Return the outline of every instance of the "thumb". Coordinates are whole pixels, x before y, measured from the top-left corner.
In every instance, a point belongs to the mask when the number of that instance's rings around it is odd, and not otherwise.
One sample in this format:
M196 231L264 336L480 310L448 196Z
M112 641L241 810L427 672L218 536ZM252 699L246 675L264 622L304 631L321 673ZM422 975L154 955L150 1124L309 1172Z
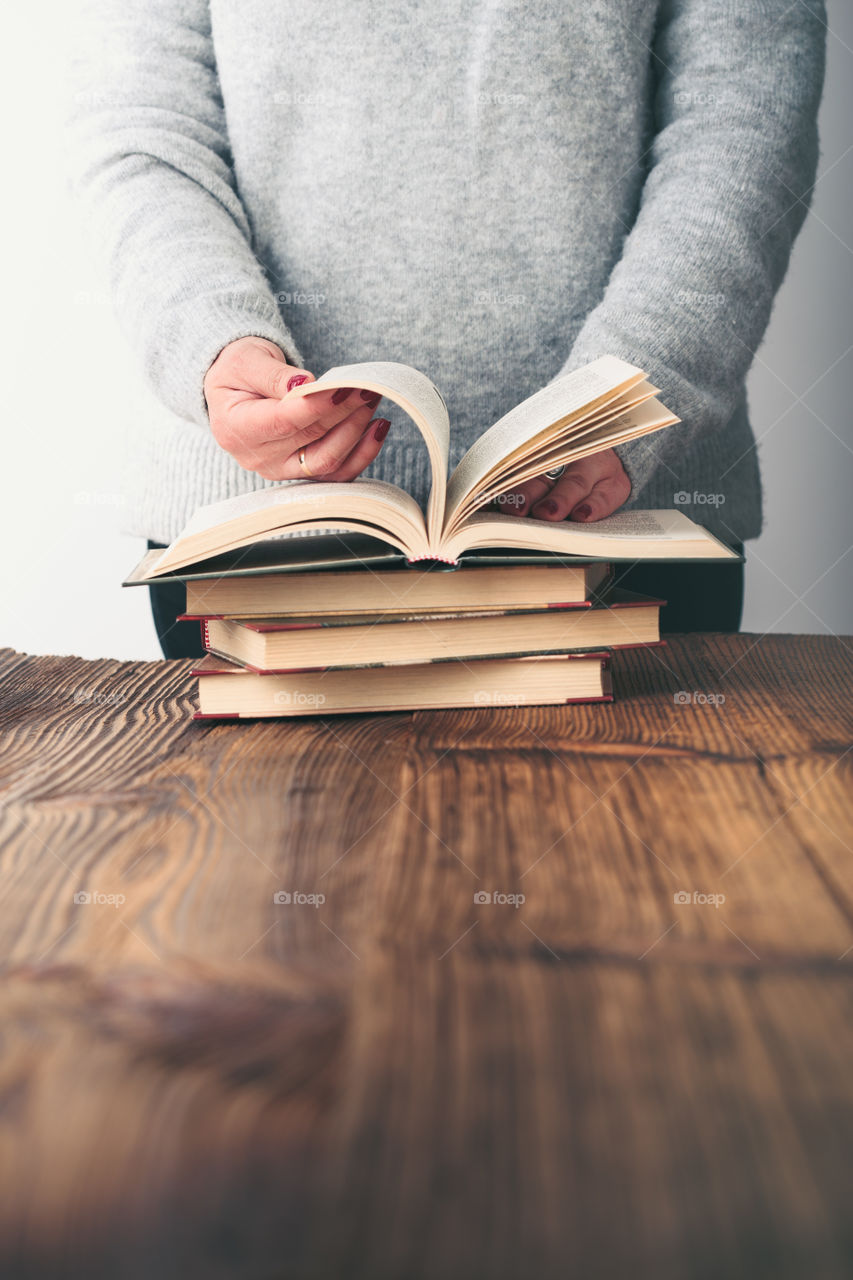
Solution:
M251 389L267 398L282 400L293 385L314 380L314 376L306 370L288 364L282 351L273 344L262 340L255 345L247 346L240 354L240 372Z
M258 337L244 337L225 346L209 369L205 379L205 395L215 390L247 392L270 399L281 399L286 395L289 381L296 377L313 380L313 375L288 363L281 349L273 341Z

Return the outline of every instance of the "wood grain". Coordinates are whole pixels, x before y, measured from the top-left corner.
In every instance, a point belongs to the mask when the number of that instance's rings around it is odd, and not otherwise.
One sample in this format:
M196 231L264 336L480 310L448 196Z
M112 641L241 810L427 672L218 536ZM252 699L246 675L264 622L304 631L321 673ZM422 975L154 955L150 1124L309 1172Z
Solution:
M615 658L615 705L242 723L193 722L190 664L96 662L0 652L0 1012L0 1274L14 1278L285 1277L673 1277L842 1277L850 1273L851 969L853 954L851 645L832 637L692 637Z

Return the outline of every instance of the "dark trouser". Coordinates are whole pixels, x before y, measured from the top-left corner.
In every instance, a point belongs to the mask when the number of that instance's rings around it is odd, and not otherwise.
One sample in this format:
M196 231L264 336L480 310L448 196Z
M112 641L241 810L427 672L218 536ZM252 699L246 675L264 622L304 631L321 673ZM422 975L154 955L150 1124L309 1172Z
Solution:
M739 562L706 563L686 562L672 563L657 562L616 567L615 582L620 587L669 601L662 612L662 630L669 633L703 631L736 632L740 627L743 599L743 565ZM185 589L183 585L170 583L150 588L154 621L164 658L201 657L203 652L200 623L175 621L185 608ZM165 545L148 541L149 549ZM742 554L742 546L735 546L735 550Z
M153 619L164 658L171 659L198 658L204 654L200 622L177 622L176 617L186 610L186 589L182 583L167 583L149 588ZM148 540L148 549L162 548L166 545Z
M668 601L661 614L661 628L663 633L714 632L738 632L741 623L744 589L744 567L742 562L649 562L615 567L614 582L619 587ZM734 543L733 548L739 555L743 555L743 545Z

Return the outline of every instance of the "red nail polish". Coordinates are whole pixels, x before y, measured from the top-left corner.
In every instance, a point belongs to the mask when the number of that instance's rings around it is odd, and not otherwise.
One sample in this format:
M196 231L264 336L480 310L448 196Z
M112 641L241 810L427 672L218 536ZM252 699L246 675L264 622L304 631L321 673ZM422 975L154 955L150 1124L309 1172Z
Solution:
M290 378L287 384L286 389L287 392L298 386L310 381L309 375L304 374L296 374Z
M336 405L341 404L351 393L353 389L351 388L338 388L332 395L331 402Z
M552 515L558 511L557 503L551 499L546 499L539 503L534 510L534 514L542 512Z
M382 398L381 394L366 389L361 391L361 399L363 400L372 407L376 406Z
M380 442L384 440L390 427L390 421L385 419L378 419L374 429L374 437L376 441Z
M575 508L572 514L573 518L581 520L587 520L591 514L591 508L587 503Z

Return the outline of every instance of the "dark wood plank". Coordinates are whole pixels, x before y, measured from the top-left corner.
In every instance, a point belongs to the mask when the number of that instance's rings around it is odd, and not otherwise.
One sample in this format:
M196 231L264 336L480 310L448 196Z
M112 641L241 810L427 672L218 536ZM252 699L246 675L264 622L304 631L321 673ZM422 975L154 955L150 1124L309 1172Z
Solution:
M850 1270L843 1155L849 1138L849 973L853 957L850 645L829 637L689 637L660 650L616 655L618 702L612 707L458 712L236 724L193 723L189 664L92 662L0 652L0 1017L0 1273L17 1277L280 1276L475 1276L836 1277ZM675 702L675 690L724 695L725 702ZM476 891L524 896L524 903L474 901ZM277 891L325 899L275 903Z
M853 741L853 704L849 695L853 673L853 640L830 636L670 636L664 648L616 651L613 656L614 704L487 713L483 711L430 713L422 731L435 747L475 746L528 747L539 739L555 749L639 756L650 750L664 758L701 753L738 759L771 758L801 751L833 752L847 749ZM676 696L687 693L686 705Z
M4 1275L66 1275L74 1261L95 1279L112 1275L487 1276L665 1276L841 1277L849 1273L848 1153L851 992L845 974L753 974L691 966L504 958L472 937L443 959L425 961L410 949L377 948L366 960L349 1016L333 984L222 985L200 971L175 980L130 971L98 983L73 969L14 975L2 994L4 1024L15 1048L5 1054L0 1085L6 1132L26 1129L27 1143L7 1142L0 1236Z
M658 965L497 958L481 936L470 935L445 960L428 963L405 949L378 956L370 982L360 985L352 1083L335 1132L337 1181L323 1208L336 1230L317 1239L329 1247L328 1273L380 1278L398 1276L564 1277L570 1275L665 1277L677 1280L726 1276L839 1278L849 1271L850 1242L846 1170L851 1134L847 1056L850 1052L851 991L844 976L768 975L746 981L732 972ZM835 1053L819 1051L832 1038Z
M66 1277L212 1277L282 1275L300 1259L302 1225L308 1208L305 1173L324 1118L343 1082L341 1047L346 1029L345 1005L335 983L279 973L271 983L256 969L250 981L227 971L178 960L167 968L120 965L98 978L82 966L31 966L6 975L0 996L5 1048L0 1063L0 1179L0 1274L11 1279Z

